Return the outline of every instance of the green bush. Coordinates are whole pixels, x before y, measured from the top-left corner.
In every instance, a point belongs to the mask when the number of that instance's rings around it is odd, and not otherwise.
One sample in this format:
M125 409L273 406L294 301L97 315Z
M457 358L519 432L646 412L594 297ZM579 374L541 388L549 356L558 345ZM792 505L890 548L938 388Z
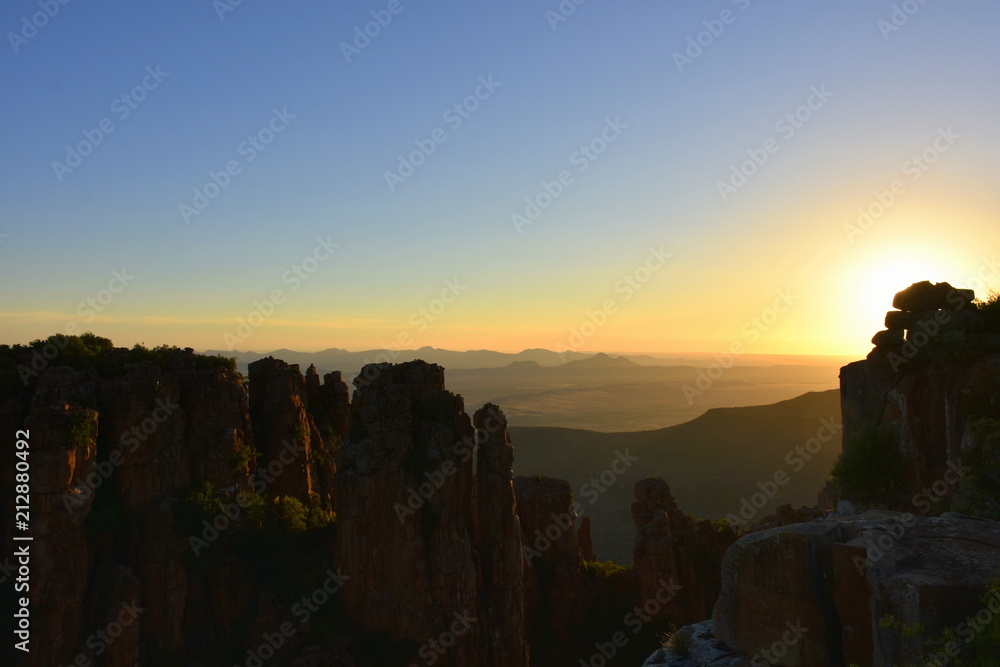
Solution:
M993 520L1000 520L1000 419L982 418L972 423L972 445L964 456L969 471L963 474L961 488L966 501L963 511L969 514Z
M241 442L235 449L230 458L229 465L231 472L241 472L257 460L261 454L254 449L248 442Z
M902 489L902 458L898 450L896 441L891 435L879 432L875 429L868 429L852 441L845 441L844 453L838 455L831 473L831 478L845 497L871 502L887 502Z
M67 416L66 423L69 449L86 447L90 440L93 432L93 420L91 414L85 411L74 411Z
M984 319L986 331L993 333L1000 333L1000 290L994 288L989 291L987 297L983 300L977 300L974 304Z
M618 564L610 560L604 561L584 561L584 567L588 575L597 579L606 579L626 571L626 567Z
M206 480L199 485L192 488L181 496L172 508L174 518L178 528L186 534L200 534L202 529L202 522L206 520L210 522L221 510L221 504L218 493L214 485Z
M952 667L995 667L1000 653L1000 615L991 614L987 625L980 625L977 620L966 621L953 628L946 628L938 637L927 637L923 625L901 623L890 615L882 617L879 621L879 628L899 634L904 652L914 664L942 665L946 664ZM984 609L988 609L1000 596L1000 580L993 580L980 600Z
M303 533L307 530L308 526L309 513L303 503L296 498L290 496L286 496L280 499L277 508L277 517L279 525L285 532L293 534Z
M174 359L183 351L177 346L160 345L150 349L140 344L136 344L129 352L125 364L133 365L143 362L148 362L165 369L170 368ZM217 355L209 355L195 354L192 358L192 363L195 369L212 369L220 367L232 371L236 370L236 358Z

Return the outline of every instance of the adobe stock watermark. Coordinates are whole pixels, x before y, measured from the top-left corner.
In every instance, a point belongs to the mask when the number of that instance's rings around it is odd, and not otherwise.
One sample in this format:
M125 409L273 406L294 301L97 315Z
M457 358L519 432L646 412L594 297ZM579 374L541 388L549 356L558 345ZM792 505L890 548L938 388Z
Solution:
M288 610L298 623L294 625L290 619L282 622L275 631L262 633L260 644L247 650L245 659L243 663L244 667L263 667L264 663L274 657L300 629L306 626L311 618L337 594L351 577L342 573L339 567L335 570L329 568L325 573L326 577L322 584L309 594L296 601Z
M574 173L569 168L559 172L553 181L540 181L541 189L536 194L525 198L525 206L522 213L515 212L511 216L512 224L519 235L523 232L523 227L534 223L575 181ZM614 119L606 118L603 128L599 134L588 142L579 146L569 157L570 165L576 167L577 173L583 173L617 140L628 126L620 121L617 115Z
M136 277L128 273L124 266L120 271L113 269L106 288L102 288L94 295L86 298L77 305L76 312L85 322L92 322L116 299ZM78 335L82 332L78 322L71 320L64 325L62 337L57 337L55 342L48 342L39 350L34 350L29 364L18 364L18 373L26 387L30 380L43 372L58 355L61 350L65 350L68 345L67 337Z
M914 513L906 512L892 519L885 531L866 531L860 539L865 545L866 557L854 556L852 560L859 574L865 576L866 570L881 560L896 547L907 531L917 523ZM922 515L927 516L936 504L948 498L960 483L962 472L960 464L949 459L943 477L924 487L911 498L911 504Z
M843 229L849 241L853 243L873 227L900 198L909 191L902 177L893 180L885 190L878 190L873 193L873 198L867 205L858 208L858 216L854 224L844 224ZM909 157L901 166L902 174L912 183L918 182L927 171L946 153L950 150L961 136L949 126L945 128L938 128L937 136L924 150Z
M570 328L567 340L555 344L554 349L560 356L561 360L565 363L567 354L572 351L577 351L607 323L611 317L619 311L620 304L627 302L650 281L653 275L665 266L666 260L672 257L671 253L664 252L662 244L658 247L649 246L647 256L643 262L615 282L612 289L620 297L606 298L596 310L586 310L584 319L578 324Z
M238 144L235 149L236 154L243 158L242 162L235 158L227 161L220 171L208 170L208 180L201 186L192 188L193 196L190 203L182 202L178 205L179 212L186 225L191 223L191 217L200 215L231 183L234 177L242 173L245 164L253 162L290 124L297 116L288 112L286 106L279 110L276 106L272 111L272 115L266 124Z
M91 650L94 658L98 658L104 654L112 644L124 634L125 630L131 627L145 610L145 608L139 607L135 601L121 603L121 607L115 620L110 621L106 627L90 635L85 641L85 646ZM79 653L67 667L84 667L93 664L89 653Z
M837 422L835 416L820 419L820 426L813 437L808 438L805 443L798 445L786 453L784 461L790 468L790 473L783 468L776 470L770 478L756 483L758 490L748 497L744 496L740 500L739 515L728 513L725 518L729 525L737 529L746 530L750 527L751 523L778 493L780 489L788 484L794 475L800 473L813 458L843 430L842 424Z
M963 289L953 289L946 296L946 302L954 307L949 310L941 310L933 311L933 316L918 318L914 326L909 329L907 338L897 352L893 350L888 353L887 358L894 373L918 356L920 351L932 342L954 319L957 313L961 313L971 307ZM975 275L971 276L966 282L974 292L981 292L985 287L994 283L1000 271L1000 264L994 255L988 258L985 256Z
M124 452L133 453L168 420L181 406L169 399L165 400L158 398L155 401L156 406L149 415L121 435L118 447L111 450L106 461L95 464L94 469L84 479L76 478L73 485L62 494L62 502L68 514L86 504L97 489L115 473L126 461Z
M721 11L718 18L705 20L701 23L705 29L700 31L696 34L687 38L687 45L683 52L675 51L672 56L679 73L683 73L685 67L692 64L705 53L725 31L726 27L733 24L737 19L738 15L728 8ZM740 11L745 11L751 4L751 0L732 0L733 4L737 6Z
M810 87L810 93L804 103L791 112L787 113L774 124L774 129L781 138L770 137L759 147L746 149L747 159L738 164L731 165L731 173L726 181L718 180L716 186L721 199L724 203L748 182L782 147L782 142L789 140L835 95L826 88L825 84Z
M570 506L570 511L560 514L551 513L552 522L543 529L535 529L532 543L523 542L522 547L525 560L529 563L546 552L568 532L576 529L575 520L584 513L584 507L574 499ZM639 458L630 454L628 448L624 452L616 449L615 457L607 468L580 485L579 494L587 499L590 506L594 505L599 499L604 494L618 482L619 478L627 472Z
M779 663L788 653L791 648L795 647L811 629L803 625L798 618L795 622L787 621L785 631L780 639L767 648L759 651L752 656L750 660L751 667L767 667Z
M394 171L385 170L384 178L391 193L393 192L410 177L436 152L437 148L449 139L449 134L444 128L439 127L431 131L426 138L420 138L413 140L416 148L405 155L401 153L397 156L398 164ZM453 132L458 130L471 115L480 108L481 103L488 100L502 83L493 80L493 74L478 77L478 85L470 95L448 107L442 114L442 119Z
M103 117L94 128L82 130L83 139L72 145L68 144L65 147L66 153L63 162L52 160L51 167L58 182L62 183L66 176L82 165L83 161L94 152L96 148L102 144L106 137L117 129L113 117ZM145 67L146 74L132 89L114 98L109 105L109 110L119 122L126 120L131 114L170 74L161 70L159 65Z
M715 360L705 369L698 369L695 384L686 384L681 388L689 406L694 404L695 398L703 396L734 364L737 356L745 352L746 344L738 339L731 342L727 352L714 354ZM771 306L766 308L743 324L740 330L743 337L751 343L755 342L779 320L781 315L787 312L800 296L794 293L791 288L776 291L776 296Z
M395 17L404 11L406 6L401 0L389 0L384 9L371 10L370 14L373 19L363 24L359 24L354 27L354 33L351 42L341 41L339 47L348 65L358 55L371 44L373 40L380 36L383 30L391 24Z
M457 643L458 639L469 632L477 619L467 610L463 613L453 612L453 622L435 638L431 638L418 649L417 654L424 663L411 663L408 667L420 667L420 664L425 664L429 666L437 664L443 655Z
M578 7L584 4L588 0L561 0L554 10L550 9L545 11L544 16L553 32L557 30L559 24L566 22L576 11Z
M266 490L268 484L272 484L289 466L293 465L300 455L305 452L305 447L296 440L283 442L283 447L276 458L263 467L257 468L253 481L253 491L238 491L231 495L222 506L221 511L210 520L206 519L202 521L202 531L200 535L188 535L188 542L195 556L219 539L222 534L235 524L239 523L245 510L253 505L253 494L262 495Z
M274 314L279 306L285 303L288 295L283 288L275 288L262 300L253 300L253 308L247 316L238 318L234 331L223 333L223 341L229 351L234 351L236 346L245 342ZM325 238L317 237L314 249L299 262L294 264L281 274L281 283L288 286L288 293L295 292L319 269L320 265L330 259L340 244L332 242L330 234Z
M212 6L215 11L220 22L224 21L227 14L234 12L236 8L243 4L244 0L213 0Z
M917 357L922 349L928 346L952 321L957 313L970 307L968 302L959 290L953 290L945 297L948 302L956 307L952 310L936 310L931 318L920 317L917 321L916 326L908 330L907 338L899 348L898 352L892 349L888 353L886 359L890 364L894 373Z
M645 626L658 616L664 607L669 604L684 587L672 580L667 581L661 577L658 582L658 587L651 597L635 607L623 617L622 624L633 632L630 637L624 630L615 631L607 642L595 642L594 651L588 658L579 660L579 667L605 667L634 636L640 633Z
M972 644L975 639L987 631L996 618L1000 617L1000 592L989 592L980 599L985 606L953 628L952 633L955 639L947 642L940 651L932 654L926 660L925 667L945 667L952 663L952 659L957 658L965 648ZM987 657L981 655L981 659Z
M446 459L435 471L424 471L423 476L424 480L415 487L408 487L406 503L396 502L393 507L402 526L405 522L406 518L412 516L426 504L445 484L447 480L453 477L460 470L453 459ZM454 444L453 448L459 455L460 463L468 463L473 457L478 449L479 443L486 440L489 436L499 431L502 425L491 411L487 416L485 426L477 427L473 434Z
M448 310L450 306L469 288L457 278L446 279L438 297L411 312L407 320L409 324L416 333L422 333ZM380 343L383 351L376 355L374 360L364 359L358 388L364 387L376 378L380 372L378 365L395 361L404 349L408 349L414 340L411 329L400 330L390 343Z
M22 16L20 30L16 32L8 32L7 36L14 53L18 54L22 46L26 45L29 41L38 35L40 30L47 26L51 20L57 16L63 6L69 4L72 0L40 0L36 3L40 10L30 15Z
M888 42L891 36L898 31L909 22L910 18L916 14L928 0L905 0L901 3L892 5L892 11L887 19L882 18L877 21L876 25L882 35L884 41Z

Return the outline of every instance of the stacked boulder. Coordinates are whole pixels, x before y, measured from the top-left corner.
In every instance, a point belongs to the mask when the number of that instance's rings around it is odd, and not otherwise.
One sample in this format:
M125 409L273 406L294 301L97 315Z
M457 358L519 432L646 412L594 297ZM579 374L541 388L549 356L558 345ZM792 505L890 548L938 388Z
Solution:
M897 309L887 313L885 320L886 329L877 333L871 341L878 348L902 348L907 342L921 348L930 339L944 332L976 331L982 327L982 318L971 305L975 298L974 290L955 288L947 282L937 283L925 281L913 284L895 295L892 306Z

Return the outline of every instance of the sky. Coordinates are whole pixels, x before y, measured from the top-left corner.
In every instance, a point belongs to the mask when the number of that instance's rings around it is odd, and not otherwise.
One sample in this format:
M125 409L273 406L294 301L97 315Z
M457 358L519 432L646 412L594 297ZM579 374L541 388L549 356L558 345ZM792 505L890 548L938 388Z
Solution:
M418 348L679 353L725 351L738 343L746 353L865 355L895 292L924 278L978 290L1000 285L999 249L1000 43L1000 4L986 0L864 1L722 0L703 2L509 0L502 3L402 0L341 3L184 0L169 3L12 1L0 8L0 84L7 95L0 111L0 344L89 330L125 346L167 344L219 350Z

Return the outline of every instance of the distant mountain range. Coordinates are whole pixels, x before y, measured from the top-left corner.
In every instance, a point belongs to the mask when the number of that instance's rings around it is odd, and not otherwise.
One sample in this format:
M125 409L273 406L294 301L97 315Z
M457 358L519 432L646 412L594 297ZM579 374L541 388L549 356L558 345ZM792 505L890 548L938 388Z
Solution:
M631 546L635 532L630 512L635 481L651 476L663 477L669 484L681 509L704 518L721 518L730 513L739 514L743 498L749 499L771 483L777 471L784 471L789 478L754 516L754 522L775 511L780 504L813 505L841 449L841 432L823 442L809 440L825 434L823 423L841 423L840 390L811 393L769 405L733 408L715 408L686 423L650 431L608 433L553 427L510 427L514 453L514 470L516 475L545 475L569 480L577 500L592 519L597 557L626 563L631 561ZM636 459L624 472L611 474L618 451ZM603 479L607 491L598 492L591 479ZM795 449L815 446L822 445L812 453Z
M507 353L488 350L457 351L425 346L418 349L394 351L382 349L373 349L354 352L339 348L331 348L317 352L304 352L282 349L266 352L215 350L206 350L204 354L214 354L236 358L238 366L244 373L249 363L271 355L292 364L299 364L303 371L312 363L320 373L340 370L347 376L356 375L365 364L380 362L400 363L419 359L440 365L450 371L461 369L494 369L510 366L520 372L533 366L544 367L571 366L577 362L588 362L578 369L625 369L643 366L688 366L703 367L714 361L713 355L696 353L665 357L646 355L620 355L569 351L561 354L554 351L540 348L527 349L517 353ZM810 365L844 364L854 359L834 357L786 355L741 355L736 360L736 366L757 365L765 366L777 364Z

